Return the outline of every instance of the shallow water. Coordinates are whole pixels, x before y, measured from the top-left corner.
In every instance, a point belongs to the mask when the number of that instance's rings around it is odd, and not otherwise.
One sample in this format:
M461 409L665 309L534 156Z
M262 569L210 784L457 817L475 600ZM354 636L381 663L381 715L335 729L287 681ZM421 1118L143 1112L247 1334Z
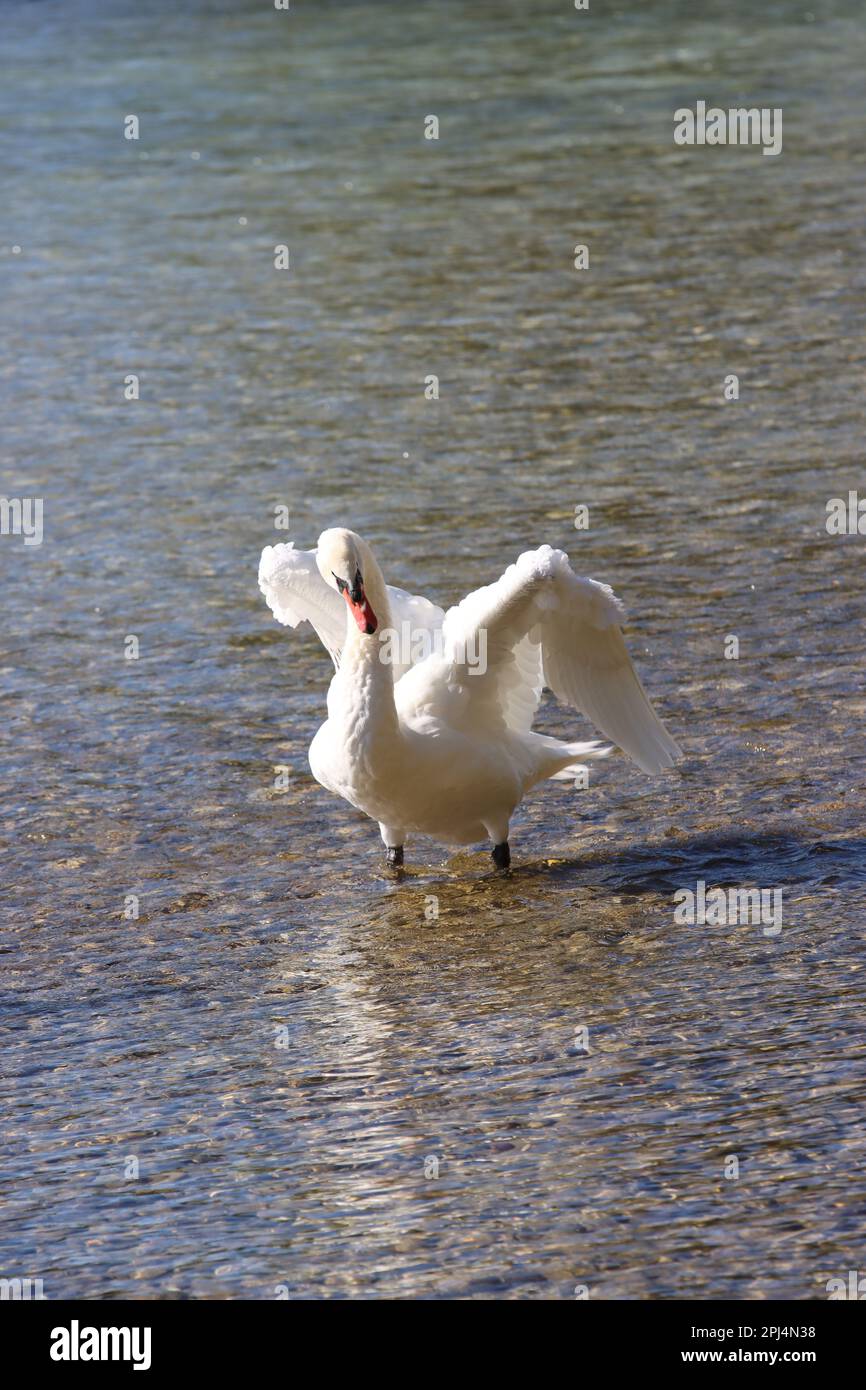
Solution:
M866 39L859 5L745 5L620 4L579 15L563 4L296 4L288 15L232 0L176 6L16 3L2 11L10 79L0 86L3 492L44 498L44 544L3 535L4 912L0 1276L42 1276L47 1296L425 1296L616 1297L823 1297L826 1280L862 1266L864 922L862 537L829 537L824 504L863 483L864 166L861 110ZM402 879L384 871L376 828L313 783L305 751L323 713L329 663L314 641L273 624L254 577L279 502L291 507L291 537L307 547L326 524L352 524L373 542L390 579L447 604L543 540L568 549L577 569L614 584L630 611L629 639L650 693L688 754L676 775L651 780L618 756L593 769L591 790L550 783L529 797L513 826L514 873L492 876L487 856L412 843ZM671 113L697 100L784 107L784 151L675 148ZM677 925L673 894L697 883L784 889L784 930ZM588 727L547 698L541 727L579 738ZM572 269L574 243L590 245L590 271ZM291 245L291 272L272 267L279 242ZM126 374L140 375L141 400L123 401ZM142 121L138 143L121 138L128 112ZM429 112L441 117L439 142L421 138ZM440 376L441 400L424 401L427 374ZM722 398L728 373L740 375L740 400ZM740 637L739 660L723 660L726 635ZM590 506L590 530L572 527L579 503ZM140 638L139 660L123 659L127 634Z

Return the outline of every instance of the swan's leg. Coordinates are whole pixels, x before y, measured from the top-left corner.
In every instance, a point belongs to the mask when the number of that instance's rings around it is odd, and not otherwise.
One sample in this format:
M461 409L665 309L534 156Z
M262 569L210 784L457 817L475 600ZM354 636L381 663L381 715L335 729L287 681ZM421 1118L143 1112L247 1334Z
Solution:
M386 848L386 860L389 866L398 867L402 866L404 861L403 844L405 837L405 832L402 828L398 829L380 823L379 827L382 840Z
M485 828L493 844L492 857L496 867L502 869L510 867L510 850L508 841L509 819L505 817L494 821L484 823Z

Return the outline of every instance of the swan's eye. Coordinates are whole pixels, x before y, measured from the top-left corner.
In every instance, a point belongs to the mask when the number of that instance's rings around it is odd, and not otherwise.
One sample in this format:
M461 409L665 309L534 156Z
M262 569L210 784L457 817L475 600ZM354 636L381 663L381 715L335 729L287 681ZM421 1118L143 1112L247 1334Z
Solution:
M343 580L332 571L333 576L337 585L338 591L341 593L345 592L349 587L347 581Z

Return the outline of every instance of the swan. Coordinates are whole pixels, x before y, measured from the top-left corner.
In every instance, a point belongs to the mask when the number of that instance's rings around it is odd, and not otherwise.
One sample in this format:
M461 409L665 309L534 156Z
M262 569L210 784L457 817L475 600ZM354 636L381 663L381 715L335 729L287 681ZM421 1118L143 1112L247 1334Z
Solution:
M574 575L565 552L547 545L521 554L496 582L474 591L446 612L425 598L388 585L368 543L352 530L334 527L323 532L314 551L296 550L293 542L264 547L258 583L276 620L294 628L304 621L312 625L336 666L327 697L328 717L309 746L309 765L317 782L378 822L388 865L402 866L407 835L418 832L450 846L489 840L497 869L510 867L509 821L527 791L547 778L574 777L587 763L613 751L597 742L567 742L535 732L531 726L546 684L562 702L581 711L647 773L658 773L672 765L681 752L651 706L631 662L620 629L622 606L608 585Z

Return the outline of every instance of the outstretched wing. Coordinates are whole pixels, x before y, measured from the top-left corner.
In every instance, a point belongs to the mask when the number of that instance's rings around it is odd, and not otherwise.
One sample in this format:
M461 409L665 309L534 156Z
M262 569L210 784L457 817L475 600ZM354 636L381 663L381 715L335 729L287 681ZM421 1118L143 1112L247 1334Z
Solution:
M529 729L545 683L562 702L577 708L646 772L657 772L672 765L681 752L654 712L632 664L620 630L622 607L608 586L574 575L564 552L545 546L522 555L496 583L474 592L446 614L443 633L446 654L454 667L454 676L475 701L495 701L508 725L517 730ZM469 673L486 643L486 674Z
M338 593L327 584L319 572L316 562L316 550L300 551L290 542L265 547L261 556L258 575L259 586L277 621L294 628L304 621L311 624L337 667L346 629L345 605Z
M278 622L294 627L303 622L310 622L337 667L345 638L347 619L345 604L337 592L322 577L316 564L316 551L297 551L291 542L265 547L261 556L258 579L260 588ZM419 640L419 634L426 632L433 641L441 629L445 616L443 610L425 598L387 585L392 624L401 639L396 645L401 659L391 661L394 683L413 665L413 653L423 656L430 646Z

